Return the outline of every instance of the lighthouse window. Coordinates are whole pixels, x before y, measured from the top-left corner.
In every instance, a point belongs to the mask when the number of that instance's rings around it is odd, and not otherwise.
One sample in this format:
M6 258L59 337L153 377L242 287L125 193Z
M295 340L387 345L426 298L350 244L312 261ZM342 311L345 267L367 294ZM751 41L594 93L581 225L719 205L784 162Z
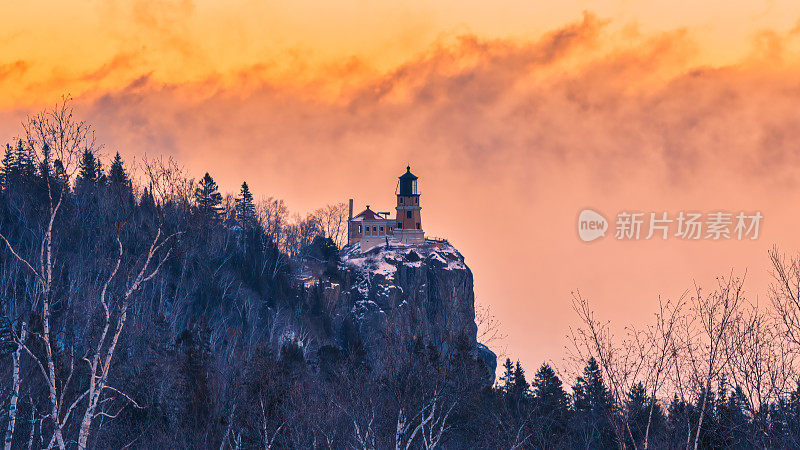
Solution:
M420 223L416 223L416 228L419 229L420 229Z
M418 203L418 197L414 197L416 198L414 200L415 204Z
M380 232L382 233L384 232L384 228L382 225L380 228Z
M401 204L404 203L404 197L403 199L401 196L400 201Z
M395 228L402 229L402 222L398 222L397 225L397 227Z
M411 218L412 217L412 213L411 211L407 211L407 218Z

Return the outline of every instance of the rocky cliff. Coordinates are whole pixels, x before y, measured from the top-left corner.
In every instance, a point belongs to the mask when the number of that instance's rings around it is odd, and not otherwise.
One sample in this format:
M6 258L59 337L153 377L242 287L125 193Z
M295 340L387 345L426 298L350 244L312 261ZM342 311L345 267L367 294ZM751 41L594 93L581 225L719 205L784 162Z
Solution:
M393 360L410 348L413 343L435 348L442 355L452 355L458 345L469 345L471 357L484 363L491 382L496 364L496 357L489 349L477 342L472 272L465 263L462 255L447 242L427 241L423 245L406 246L394 245L377 247L363 253L358 244L342 249L336 273L326 281L322 275L310 290L310 295L320 297L316 302L324 305L331 320L325 325L327 338L320 336L318 354L340 350L355 339L362 343L367 362L374 373L381 375Z

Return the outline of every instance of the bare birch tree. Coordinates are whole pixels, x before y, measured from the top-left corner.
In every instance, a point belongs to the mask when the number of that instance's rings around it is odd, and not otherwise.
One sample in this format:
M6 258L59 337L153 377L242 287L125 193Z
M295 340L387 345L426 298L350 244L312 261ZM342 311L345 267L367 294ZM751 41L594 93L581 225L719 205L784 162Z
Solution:
M443 434L450 429L448 419L456 403L454 403L448 407L442 405L444 400L438 393L434 393L433 397L421 408L419 412L409 419L402 408L398 412L395 437L395 450L410 449L419 435L424 449L434 449L439 447Z
M24 320L20 325L20 334L15 340L17 345L15 350L12 354L12 390L11 397L9 401L8 416L8 423L4 443L4 450L10 450L13 439L18 409L17 407L21 382L20 371L20 358L22 347L27 337L27 330Z
M744 279L732 276L717 278L717 288L709 294L704 294L700 286L695 285L695 294L690 301L690 314L684 315L680 327L681 337L677 346L685 359L684 367L680 367L676 357L676 373L679 378L681 370L688 369L688 373L683 379L688 382L689 393L699 401L699 416L694 427L694 437L692 445L692 426L687 433L687 448L698 448L703 424L705 420L712 386L714 382L718 382L729 361L729 354L726 350L726 342L727 336L735 322L739 307L744 298L743 293Z
M772 265L772 273L774 281L770 288L770 299L775 311L777 320L783 327L783 331L788 339L793 343L796 351L800 351L800 257L787 257L781 254L775 246L768 252Z
M348 211L347 206L343 202L337 204L329 205L318 209L311 215L315 218L321 232L324 236L331 239L339 249L343 246L347 231L347 217Z
M23 257L1 232L0 237L13 257L34 275L37 280L41 296L41 315L43 327L41 335L46 354L44 363L39 361L50 395L50 418L54 427L53 437L62 450L65 445L58 417L61 406L59 399L51 335L51 310L53 275L55 260L53 244L54 226L66 194L66 187L53 186L49 177L45 177L48 200L48 212L40 239L40 248L38 262L34 263ZM35 153L41 162L49 164L51 158L59 160L68 178L74 172L80 152L95 149L94 132L86 122L75 120L69 98L65 98L52 109L29 117L23 124L28 144L32 150L40 150Z
M659 310L655 315L655 323L644 328L626 327L626 335L619 339L615 338L609 322L602 322L597 319L587 300L577 292L573 294L573 306L583 326L572 332L572 340L579 359L584 362L593 356L598 363L608 383L613 402L616 407L624 406L625 398L635 384L641 383L650 398L647 421L642 445L646 450L650 444L650 432L657 396L665 385L668 370L671 365L673 356L673 338L684 304L683 296L676 302L664 302L659 297ZM620 447L626 448L626 437L630 438L634 448L638 448L626 410L621 424L612 407L608 419L614 428Z
M27 346L21 335L18 344L34 361L40 370L49 394L50 411L48 415L54 429L47 448L57 445L61 449L65 448L64 429L78 407L86 400L86 405L77 438L78 448L86 448L93 421L98 415L109 415L97 408L105 391L112 391L134 402L126 395L108 384L109 371L119 338L124 326L131 297L148 281L156 275L171 253L166 247L174 235L164 237L160 226L136 275L128 282L121 297L121 306L114 312L109 301L109 288L122 263L124 251L118 230L117 236L118 254L103 285L98 301L104 315L103 329L95 347L87 351L83 358L89 367L88 389L78 395L67 405L67 395L75 373L74 359L69 358L69 371L66 379L61 379L56 369L55 353L52 341L52 312L54 272L56 265L54 238L56 221L69 186L53 186L49 177L45 177L49 208L40 241L39 259L35 263L24 257L1 232L0 237L11 255L37 278L41 308L42 332L35 334L44 348L44 356L38 355ZM89 125L75 120L67 98L53 109L30 117L24 125L28 144L37 151L42 164L50 164L52 158L56 158L64 168L67 178L73 173L79 152L94 150L94 137ZM13 438L14 423L10 422L6 438L7 446ZM160 182L151 178L151 186ZM18 353L14 367L19 365ZM14 380L18 390L19 380ZM18 366L14 372L18 378Z
M792 384L796 379L796 373L794 369L794 356L789 347L789 341L785 339L778 323L756 305L751 305L736 316L727 334L725 345L728 363L725 372L726 379L732 382L733 387L741 389L746 403L745 407L752 420L754 434L751 438L751 444L763 447L773 447L767 440L770 423L767 416L769 403L778 403L782 395L789 393Z
M288 216L288 209L283 200L276 199L272 197L259 200L256 205L256 212L260 223L268 236L277 244L281 242Z
M102 333L92 354L83 357L90 368L89 387L79 398L86 396L88 403L82 419L78 439L78 449L86 448L93 420L98 416L108 414L97 409L105 389L121 395L132 403L137 404L134 400L118 389L108 384L109 371L120 336L126 321L128 310L132 296L141 289L142 285L155 277L170 255L171 250L167 250L158 256L160 250L166 246L176 234L162 238L162 230L160 226L151 243L144 261L134 279L127 286L123 295L116 319L112 319L112 315L107 295L109 286L119 270L124 251L122 243L118 235L117 240L119 251L114 266L104 284L100 296L100 302L104 315L104 323Z

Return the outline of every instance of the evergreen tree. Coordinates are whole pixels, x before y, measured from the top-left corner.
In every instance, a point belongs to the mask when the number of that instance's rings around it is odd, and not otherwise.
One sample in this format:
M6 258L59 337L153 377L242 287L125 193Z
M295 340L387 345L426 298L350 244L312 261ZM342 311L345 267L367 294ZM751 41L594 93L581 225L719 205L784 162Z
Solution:
M693 405L692 426L692 440L698 434L697 425L699 422L699 416L705 403L705 408L703 415L702 425L699 431L699 445L705 448L719 448L722 444L719 422L717 413L721 410L718 403L716 394L712 391L707 391L703 389L698 397L695 405ZM720 394L726 396L725 391L720 389Z
M79 169L75 185L77 191L82 192L86 192L94 189L98 182L98 162L93 152L87 149L83 152L79 166Z
M569 398L563 387L562 383L552 368L546 362L537 371L531 384L533 393L534 409L543 436L551 436L558 437L567 431L569 412Z
M549 365L545 363L540 368L535 375L531 385L533 393L537 406L548 409L555 410L566 410L569 406L569 401L568 394L564 391L562 383L554 371Z
M68 184L68 176L61 160L57 158L53 163L53 173L55 178L59 183L60 185L65 186Z
M633 386L628 394L626 404L626 419L636 445L630 445L632 447L642 447L646 436L648 439L648 446L652 446L654 436L662 431L664 426L664 416L661 408L653 398L649 398L642 383L640 382ZM628 436L628 442L630 443L630 436Z
M15 164L19 175L24 182L29 182L35 176L35 167L34 158L32 154L32 149L26 148L23 144L22 140L18 140L15 155Z
M155 199L147 188L144 188L140 201L141 208L148 212L151 212L155 210Z
M512 389L513 393L516 398L524 398L527 393L529 388L529 384L526 380L524 370L518 360L514 369L514 380Z
M49 145L45 143L42 148L43 159L40 164L39 169L39 173L41 178L46 181L50 178L52 174L51 165L51 154L50 150Z
M609 399L609 395L604 383L600 369L595 359L591 356L584 369L583 376L577 377L576 383L573 387L574 405L577 422L574 430L581 441L581 446L592 447L599 446L609 448L616 446L614 431L610 422L612 412L612 405Z
M4 154L2 161L2 168L0 168L0 181L1 185L4 190L8 189L9 184L15 170L15 162L14 153L12 148L10 144L6 144Z
M96 158L96 166L97 176L96 174L97 185L101 186L105 186L107 183L107 177L103 168L102 163L99 158Z
M750 425L749 420L745 414L744 410L747 406L744 393L738 385L735 390L729 394L724 389L720 389L719 398L717 409L717 417L719 424L719 428L720 438L723 445L728 448L746 445ZM753 415L753 426L759 427L762 431L766 431L767 427L767 410L762 411L756 411Z
M239 225L243 229L247 229L253 226L256 221L255 208L252 195L246 182L243 182L241 188L240 195L235 200L235 205L236 219Z
M8 155L4 155L4 182L11 186L17 186L21 187L26 186L33 182L36 175L35 159L31 149L25 147L22 140L18 140L16 146L13 151L6 150Z
M198 186L195 191L195 198L198 212L201 217L206 220L219 218L221 211L222 196L218 191L218 185L207 172L200 181Z
M500 379L500 385L502 390L507 393L513 389L514 384L514 365L509 357L503 364L504 369L504 373Z
M787 417L786 421L789 429L792 430L792 437L793 437L800 441L800 384L799 382L797 388L790 394L787 408Z
M124 161L117 151L109 167L107 178L107 187L112 194L118 201L122 201L125 206L132 206L135 202L132 183L124 167Z
M687 437L689 433L689 422L694 415L691 405L685 401L679 399L678 395L674 394L671 402L668 407L667 422L667 431L668 429L667 443L669 448L676 448L680 446L686 446Z
M634 385L631 390L627 395L627 399L625 407L626 411L626 419L631 432L635 441L637 447L642 444L648 419L649 410L648 405L648 401L645 389L641 382Z
M39 188L38 190L46 199L48 189L50 189L50 193L54 198L57 197L61 190L61 185L59 181L55 176L53 161L51 159L51 151L49 145L45 143L41 148L42 158L38 166L38 173L37 184Z
M577 377L576 384L573 388L575 399L575 406L576 410L594 411L603 412L610 407L608 395L599 366L594 358L590 357L584 370L583 376Z
M7 145L4 153L3 162L2 173L0 173L0 180L4 189L13 188L23 188L34 183L37 175L35 161L35 157L32 153L32 149L25 147L22 140L18 140L15 147Z
M130 181L129 181L127 173L126 173L123 165L124 163L118 151L113 160L109 170L108 179L109 185L117 187L125 187L129 186Z

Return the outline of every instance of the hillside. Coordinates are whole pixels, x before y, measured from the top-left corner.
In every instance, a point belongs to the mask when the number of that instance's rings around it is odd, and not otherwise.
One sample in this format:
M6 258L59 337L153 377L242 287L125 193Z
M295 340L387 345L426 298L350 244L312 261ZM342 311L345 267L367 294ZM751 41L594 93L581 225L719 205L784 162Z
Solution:
M461 446L487 439L476 413L494 398L495 355L476 341L473 277L461 254L447 242L429 241L417 246L378 247L362 254L358 245L340 249L323 223L346 219L338 205L320 209L330 215L291 216L281 201L272 199L256 203L245 182L236 198L225 200L209 173L195 182L173 161L146 161L141 168L146 181L132 179L123 159L117 154L105 170L98 153L85 147L87 136L77 133L72 144L58 149L19 142L6 148L0 175L0 234L4 246L0 266L0 292L3 300L0 321L0 388L6 397L0 423L14 449L35 442L61 447L122 448L279 447L283 448L348 447L367 438L376 447L421 445L420 430L438 416L438 439Z

